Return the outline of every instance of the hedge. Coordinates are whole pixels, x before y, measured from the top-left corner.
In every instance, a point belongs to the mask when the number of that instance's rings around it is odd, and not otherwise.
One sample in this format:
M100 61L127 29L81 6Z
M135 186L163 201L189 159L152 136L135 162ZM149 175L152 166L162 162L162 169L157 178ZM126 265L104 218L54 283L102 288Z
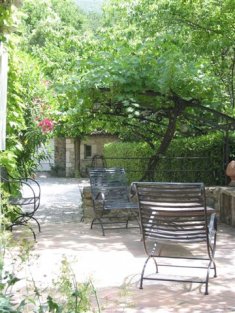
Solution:
M191 182L202 181L207 185L224 185L226 181L225 170L226 164L224 164L224 143L223 136L220 132L220 134L207 135L196 137L176 139L172 141L166 155L161 157L160 163L156 169L154 176L156 181L172 181ZM154 153L147 144L142 142L116 142L112 143L106 144L104 148L104 156L106 159L108 167L124 167L128 174L129 181L137 181L141 179L146 169L149 157ZM235 153L235 136L231 135L229 138L229 156L231 160L234 157Z

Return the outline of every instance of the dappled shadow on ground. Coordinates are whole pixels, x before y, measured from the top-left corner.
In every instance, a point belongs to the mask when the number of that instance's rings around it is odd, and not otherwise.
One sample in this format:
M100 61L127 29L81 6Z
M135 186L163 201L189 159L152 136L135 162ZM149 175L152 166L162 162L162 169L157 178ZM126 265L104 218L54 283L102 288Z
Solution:
M39 245L37 245L43 249L48 246L51 250L59 248L58 247L69 250L76 249L76 252L87 250L94 251L101 251L104 253L127 251L137 257L142 256L144 251L142 245L140 232L136 229L130 229L114 230L107 232L106 236L102 236L100 229L94 230L90 230L90 224L80 223L75 224L77 225L72 224L54 225L47 226L44 230L44 234L39 235L39 240L38 238Z
M128 286L116 288L117 287L99 290L99 295L102 299L103 312L108 313L117 312L115 313L124 312L129 313L136 312L141 313L170 312L174 313L177 312L181 313L202 312L234 312L235 307L234 300L235 293L229 289L225 293L211 294L209 296L205 296L199 293L198 288L188 288L184 283L180 285L162 283L157 286L146 286L143 290L139 290L136 286Z
M49 277L53 270L58 269L59 261L62 255L66 255L68 259L72 260L74 270L79 279L86 280L91 278L96 288L104 313L115 312L183 312L233 312L235 308L235 275L234 271L235 261L235 229L222 224L218 233L217 259L218 278L210 278L209 291L209 296L204 296L204 285L199 284L168 282L145 282L143 291L138 288L139 284L140 273L145 259L145 255L139 230L117 230L109 232L104 238L98 230L90 230L89 224L79 223L69 223L65 225L47 225L44 231L39 237L35 253L39 254L38 264L41 269L45 268L47 272L44 277ZM184 253L185 247L180 247ZM172 250L169 246L169 255Z
M41 219L43 232L37 235L37 241L33 253L34 258L31 264L31 271L38 286L44 288L49 286L53 278L58 277L63 256L68 259L78 281L86 281L91 279L96 289L102 308L102 313L123 313L181 312L185 313L198 312L235 312L235 306L235 229L223 224L219 225L218 241L216 254L218 277L210 280L208 297L204 295L204 286L197 284L170 282L145 282L143 290L138 289L141 269L146 258L140 233L138 229L109 230L103 237L99 228L90 229L90 223L80 223L80 207L81 201L78 181L68 181L65 185L51 181L51 187L42 186L42 192L45 191L42 201ZM187 246L179 246L177 252L188 252ZM173 249L170 245L165 248L170 255ZM199 247L195 247L197 252Z

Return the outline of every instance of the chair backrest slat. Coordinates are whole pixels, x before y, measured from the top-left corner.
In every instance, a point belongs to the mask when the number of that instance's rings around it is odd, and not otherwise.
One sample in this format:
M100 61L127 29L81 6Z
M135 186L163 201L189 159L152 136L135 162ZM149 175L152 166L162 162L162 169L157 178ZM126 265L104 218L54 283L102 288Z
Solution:
M132 183L137 192L142 230L143 234L143 239L149 238L167 241L194 242L203 241L207 240L207 226L208 220L204 186L202 183L168 183L146 182L139 182L135 183Z
M119 206L123 202L129 201L129 187L127 177L124 168L97 168L95 169L91 169L89 172L90 181L92 194L94 199L101 191L105 196L105 201L110 203L118 200Z
M103 186L101 187L108 186L116 186L114 185L121 186L119 185L126 186L128 184L125 171L123 168L97 168L89 171L89 175L91 184L91 186L98 186L96 187Z
M93 183L98 185L108 183L113 183L122 181L126 181L126 174L124 169L122 168L97 168L95 169L91 169L89 172L89 176Z

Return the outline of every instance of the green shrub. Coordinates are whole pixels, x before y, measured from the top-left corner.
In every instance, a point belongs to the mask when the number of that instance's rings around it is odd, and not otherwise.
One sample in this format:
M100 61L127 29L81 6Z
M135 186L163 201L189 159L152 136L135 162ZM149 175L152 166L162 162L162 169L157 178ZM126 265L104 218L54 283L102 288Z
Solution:
M91 280L84 282L78 282L70 263L64 255L61 264L61 268L57 278L53 281L51 286L46 288L38 288L31 272L30 267L32 260L31 252L33 248L33 243L25 239L15 242L7 232L1 229L0 233L1 237L2 250L0 252L0 313L23 313L27 312L44 313L52 312L55 313L80 313L91 312L102 313L96 291ZM31 276L31 280L18 274L24 272L26 266ZM18 282L24 283L27 288L21 290L17 288ZM6 255L15 254L11 261L6 261Z
M130 142L132 143L125 142L119 143L110 143L105 145L104 150L104 155L107 161L107 167L121 167L125 168L128 173L128 177L130 181L138 180L141 174L139 173L144 173L147 165L147 159L151 156L152 152L151 148L145 143Z
M174 139L171 144L165 156L162 156L160 162L155 171L155 181L181 181L189 182L202 181L207 185L221 185L225 184L225 168L226 164L224 162L224 139L221 133L217 133L198 137ZM154 153L146 143L130 143L126 142L124 143L112 143L105 145L104 153L108 167L124 167L128 174L129 181L133 181L140 180L144 173L148 164L148 160ZM235 136L232 134L229 138L229 157L233 158L235 154Z

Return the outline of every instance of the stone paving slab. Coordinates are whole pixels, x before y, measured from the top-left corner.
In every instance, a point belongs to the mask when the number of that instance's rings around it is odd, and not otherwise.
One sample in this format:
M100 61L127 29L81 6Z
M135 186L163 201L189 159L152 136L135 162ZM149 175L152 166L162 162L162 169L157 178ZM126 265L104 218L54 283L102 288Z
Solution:
M80 223L81 211L80 205L81 200L79 190L80 186L87 184L87 180L65 179L47 179L39 178L42 188L42 205L38 213L42 223L42 232L37 235L37 242L33 253L38 256L30 266L34 275L35 282L43 287L48 287L52 279L58 275L62 258L66 256L70 262L78 281L85 281L91 279L96 289L102 308L102 313L153 313L178 312L182 313L201 312L235 312L235 228L223 224L219 225L218 242L216 256L218 273L218 277L210 280L208 297L204 295L204 289L201 284L197 284L170 282L145 282L143 291L138 288L141 269L146 258L138 229L108 231L104 238L99 229L90 229L89 223ZM172 253L172 247L167 247L168 251Z
M47 177L46 175L42 175L37 179L40 184L41 188L41 201L40 208L35 215L41 224L54 223L58 223L79 222L81 219L83 214L81 204L81 191L82 187L88 184L88 179L65 178L61 178Z

